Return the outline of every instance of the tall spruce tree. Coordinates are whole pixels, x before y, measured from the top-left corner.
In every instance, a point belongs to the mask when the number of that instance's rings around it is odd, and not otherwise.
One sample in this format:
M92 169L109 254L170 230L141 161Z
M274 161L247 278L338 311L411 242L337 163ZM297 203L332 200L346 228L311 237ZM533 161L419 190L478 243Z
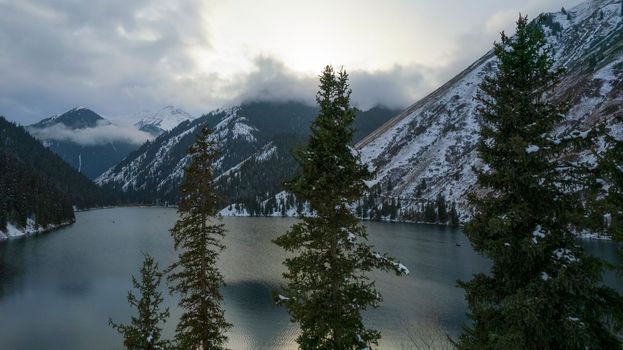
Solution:
M320 84L316 99L320 107L320 113L311 126L311 135L306 146L295 154L300 170L297 176L286 184L287 190L296 195L297 199L308 203L315 216L305 216L286 233L275 240L275 244L296 255L285 260L287 271L284 275L288 282L277 299L286 305L293 321L300 323L301 333L297 339L301 349L362 349L376 343L381 335L377 330L366 328L362 321L361 312L369 307L376 307L382 299L366 273L375 268L387 270L394 269L399 273L409 273L405 267L384 255L374 252L368 243L365 229L350 210L350 205L360 200L367 188L364 181L372 176L349 145L353 134L351 126L355 114L350 105L350 92L347 73L343 70L336 72L328 65L320 76Z
M574 140L553 137L554 129L566 112L566 105L549 103L546 95L558 81L561 73L554 70L545 38L539 26L528 24L527 17L519 17L516 36L508 37L502 33L501 42L496 44L494 50L498 59L497 72L483 81L478 99L481 103L480 114L483 123L478 153L486 166L478 175L478 184L488 194L469 197L475 208L475 215L464 229L475 250L493 261L490 274L477 274L471 281L458 283L465 289L472 323L465 327L458 344L460 349L617 349L622 345L612 328L619 329L623 307L621 296L601 283L602 261L587 255L575 241L571 228L581 222L584 213L576 174L564 157Z
M169 269L168 281L171 285L170 291L181 296L179 305L183 312L176 329L176 338L177 346L182 349L200 349L204 350L223 349L227 338L225 333L231 326L225 319L221 303L223 298L219 288L224 285L224 279L217 267L217 260L221 251L225 248L222 239L226 233L218 215L217 206L218 197L214 190L213 181L213 164L218 155L208 127L204 127L193 145L189 148L190 164L186 169L181 188L181 195L178 212L180 217L171 231L176 250L180 251L178 259Z
M141 278L140 282L132 275L132 281L133 287L138 290L139 296L136 296L133 292L128 292L127 300L131 306L137 309L139 315L131 317L131 323L128 325L114 323L111 318L108 323L122 335L124 339L123 343L126 349L131 350L163 350L172 348L170 341L161 339L162 329L160 323L164 323L169 316L169 312L168 308L161 310L161 305L163 301L162 294L158 289L160 285L162 274L158 269L158 263L147 253L144 259L143 265L140 270Z

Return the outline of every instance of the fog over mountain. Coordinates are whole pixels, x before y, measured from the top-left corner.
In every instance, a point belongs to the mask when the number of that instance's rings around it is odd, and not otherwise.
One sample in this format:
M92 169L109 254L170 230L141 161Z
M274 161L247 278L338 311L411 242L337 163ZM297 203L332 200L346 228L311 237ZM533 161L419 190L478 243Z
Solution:
M136 129L131 126L124 126L112 124L108 122L98 122L97 126L81 129L73 129L61 124L57 124L44 129L31 129L31 134L40 140L45 141L51 140L58 141L65 141L87 146L106 144L112 142L124 142L139 145L152 138L150 134Z

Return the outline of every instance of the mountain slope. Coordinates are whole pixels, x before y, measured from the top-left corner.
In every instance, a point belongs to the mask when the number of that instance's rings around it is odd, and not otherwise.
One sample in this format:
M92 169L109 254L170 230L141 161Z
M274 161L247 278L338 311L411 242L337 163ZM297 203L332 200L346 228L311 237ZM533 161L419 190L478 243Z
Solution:
M44 231L74 221L73 207L87 208L114 203L114 195L96 185L76 171L35 139L22 127L15 125L0 116L0 177L0 234L0 239L6 238L10 231L12 235Z
M84 107L78 107L60 115L45 119L26 128L34 136L42 141L44 145L57 154L73 167L90 178L94 178L126 157L129 153L138 148L140 143L147 139L147 135L134 134L131 130L121 128L113 124L96 113ZM134 140L135 136L139 139Z
M317 109L298 102L273 103L269 102L250 102L224 110L217 110L190 122L184 122L177 127L143 146L118 165L110 169L95 180L99 184L106 184L125 191L129 197L141 202L176 203L177 189L183 175L183 169L189 163L185 152L195 139L197 131L204 125L208 125L212 128L223 155L217 162L215 173L219 178L219 186L225 197L223 205L230 203L248 203L250 207L259 208L257 203L281 191L281 182L294 173L296 166L290 154L292 148L305 141L309 132L309 125L317 113ZM395 111L379 107L359 114L355 128L364 131L374 129L388 119Z
M158 136L167 131L171 130L184 121L190 121L196 119L184 110L171 106L167 106L153 114L145 112L146 115L138 122L134 125L140 130L149 133L155 136Z
M29 127L40 129L51 127L55 125L62 124L66 127L72 129L94 128L100 123L107 124L111 123L96 113L84 107L77 107L67 112L48 118L44 119L39 122L32 125Z
M479 166L476 148L479 137L479 119L476 111L477 105L475 99L478 85L486 75L491 73L497 62L490 51L447 83L410 107L363 139L356 146L361 153L363 161L372 165L376 171L376 177L371 184L380 184L382 198L399 200L404 208L419 208L423 203L433 201L440 193L450 202L456 201L463 214L467 215L466 193L475 189L476 179L472 167ZM562 135L589 129L597 122L622 113L623 100L623 39L621 2L617 0L597 0L584 3L568 11L541 15L537 25L542 26L553 49L556 66L566 69L566 76L552 94L551 99L571 101L572 108L558 132Z

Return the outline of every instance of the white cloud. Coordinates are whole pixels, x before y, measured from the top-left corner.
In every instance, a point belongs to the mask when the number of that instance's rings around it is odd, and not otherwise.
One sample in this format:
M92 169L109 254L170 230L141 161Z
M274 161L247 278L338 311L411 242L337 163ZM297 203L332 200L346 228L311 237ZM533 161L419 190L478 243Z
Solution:
M33 136L42 141L50 140L59 141L66 141L86 146L100 145L115 142L121 142L139 145L152 138L150 134L137 130L134 127L117 125L106 122L101 122L95 127L90 128L74 129L68 128L63 124L56 124L46 128L30 128L29 131Z

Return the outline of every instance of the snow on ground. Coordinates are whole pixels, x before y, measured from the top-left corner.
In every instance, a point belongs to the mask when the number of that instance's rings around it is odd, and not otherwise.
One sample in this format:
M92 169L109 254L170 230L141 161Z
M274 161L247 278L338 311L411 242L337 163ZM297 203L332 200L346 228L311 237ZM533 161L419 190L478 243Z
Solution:
M73 222L66 222L59 225L49 225L44 227L36 225L35 220L28 217L26 227L22 228L17 228L13 223L8 223L5 231L0 230L0 241L8 239L18 238L24 236L47 232L68 225Z
M230 217L243 216L245 217L250 215L246 209L240 204L232 204L228 206L219 211L219 215L226 217ZM239 209L236 209L236 205L238 205Z

